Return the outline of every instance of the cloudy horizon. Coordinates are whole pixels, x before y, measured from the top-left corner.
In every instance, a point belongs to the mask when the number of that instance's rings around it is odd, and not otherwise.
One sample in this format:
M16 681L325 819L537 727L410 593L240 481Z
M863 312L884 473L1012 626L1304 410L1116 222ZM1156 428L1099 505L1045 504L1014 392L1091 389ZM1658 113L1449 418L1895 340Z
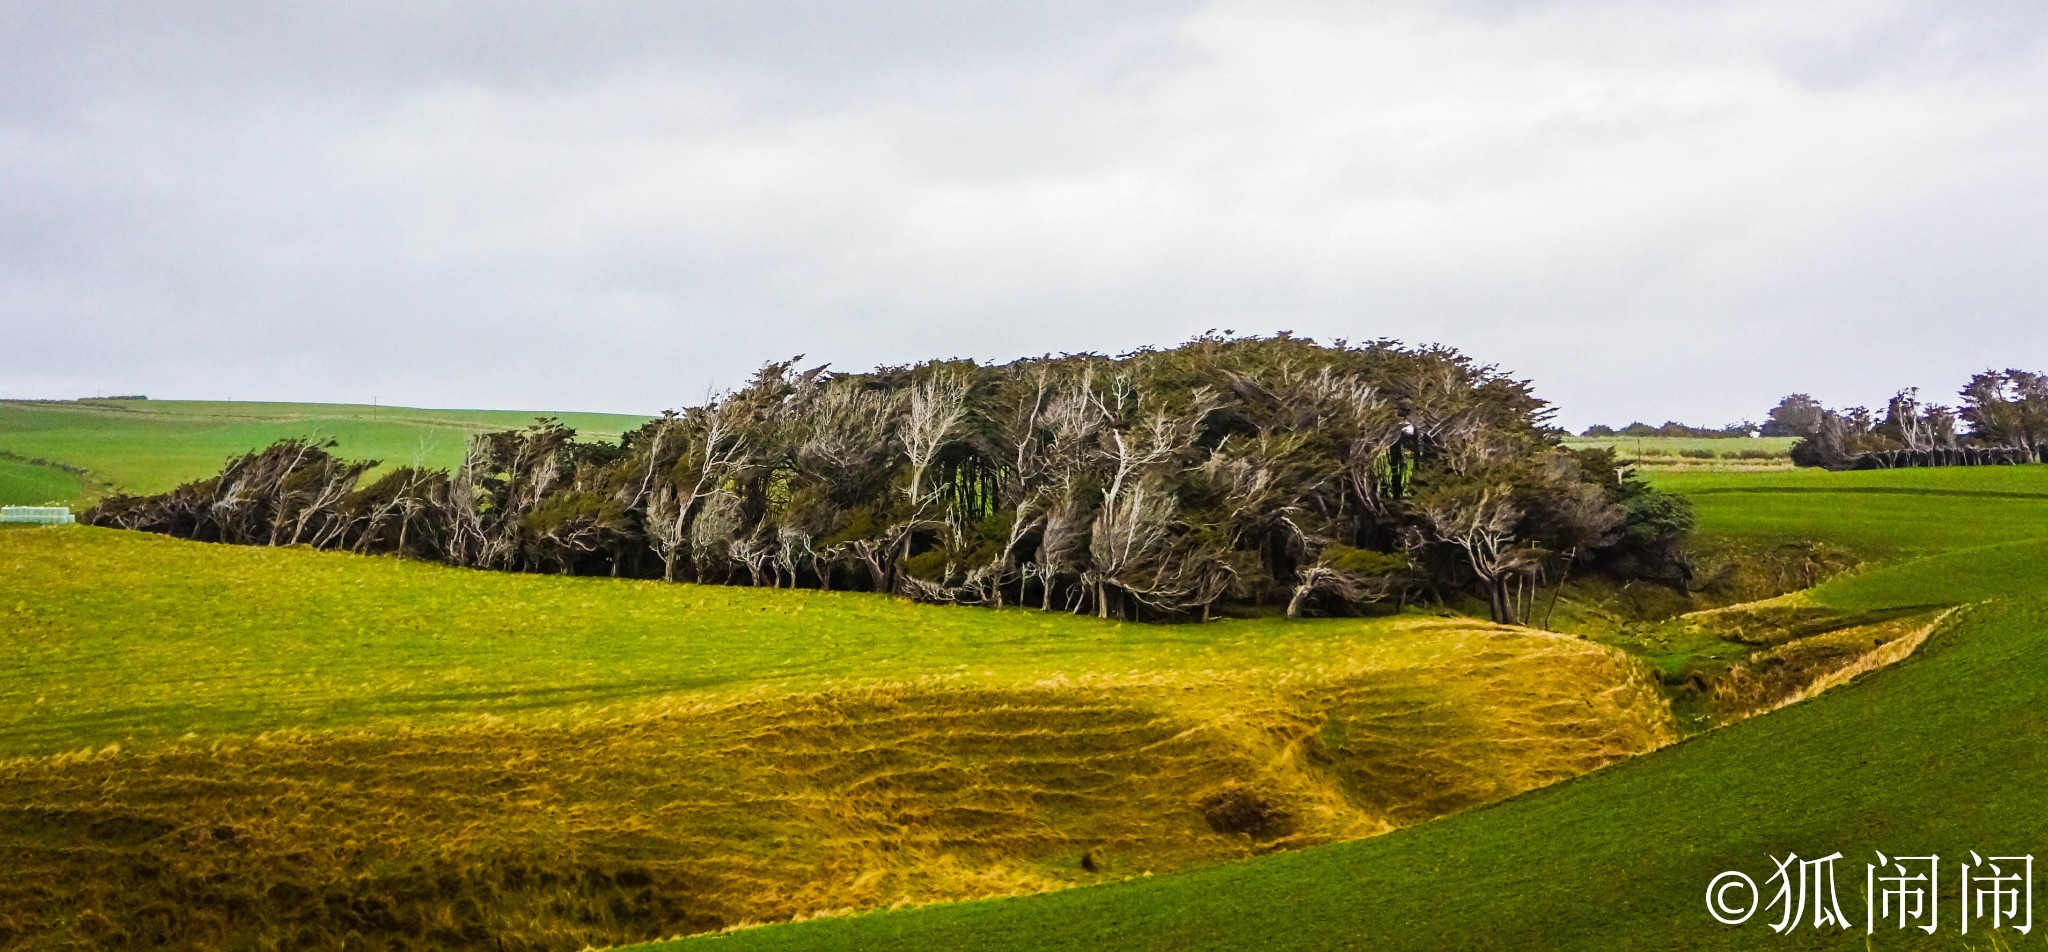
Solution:
M986 360L1176 344L1209 329L1446 344L1534 381L1566 425L1753 420L1794 389L1834 404L1878 403L1904 385L1946 402L1969 374L1990 367L2048 368L2048 183L2048 6L2020 1L1675 5L1619 0L1372 5L1199 3L555 4L84 5L0 0L0 378L0 397L150 396L644 412L691 403L793 353L849 371L955 355Z

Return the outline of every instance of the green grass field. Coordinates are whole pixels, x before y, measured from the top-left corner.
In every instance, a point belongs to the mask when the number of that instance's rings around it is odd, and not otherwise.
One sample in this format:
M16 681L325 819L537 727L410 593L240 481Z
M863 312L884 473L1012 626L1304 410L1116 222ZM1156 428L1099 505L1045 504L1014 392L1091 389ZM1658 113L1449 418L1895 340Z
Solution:
M84 480L76 474L52 467L21 460L0 457L0 505L37 505L66 503L80 498L86 491Z
M1711 539L1768 544L1801 539L1825 540L1869 558L1897 558L2048 535L2048 466L1937 468L1832 473L1812 468L1763 473L1663 472L1648 474L1652 484L1690 497L1698 514L1701 534Z
M1539 787L1672 741L1670 717L1638 661L1585 640L1418 613L1375 620L1231 620L1200 626L1134 625L1035 611L943 608L863 595L491 573L336 553L209 545L86 527L0 529L0 759L0 838L0 945L23 938L94 945L327 945L351 933L424 948L494 943L568 949L843 910L1037 891L1365 836Z
M1630 460L1647 469L1714 470L1738 469L1749 470L1790 468L1790 448L1798 440L1790 437L1730 437L1708 438L1671 437L1567 437L1563 443L1574 448L1611 448L1623 459Z
M1372 620L1230 620L1202 626L1137 626L1057 614L920 606L875 596L486 573L333 553L204 545L83 527L0 529L0 869L0 946L323 946L574 948L803 918L694 941L747 948L1278 948L1815 947L1810 936L1714 926L1698 899L1711 873L1738 866L1761 879L1774 849L2029 851L2048 826L2025 815L2048 789L2048 764L2032 743L2048 692L2048 466L1881 472L1654 470L1650 478L1695 500L1701 547L1768 551L1820 541L1868 563L1815 589L1703 623L1580 639L1416 612ZM334 435L359 454L450 463L470 431L522 425L523 415L284 405L151 404L116 407L0 403L0 450L72 462L125 489L165 488L281 435ZM1652 752L1703 716L1667 694L1704 645L1727 667L1779 653L1724 640L1730 626L1837 620L1809 642L1866 640L1844 657L1916 645L1927 621L1958 605L1915 656L1820 697ZM32 497L80 486L75 474L0 458L0 487ZM613 432L634 418L566 418L589 432Z
M139 493L160 492L217 472L229 456L260 448L285 437L324 437L336 439L343 456L383 460L389 466L419 462L442 468L457 464L471 433L525 427L539 414L519 411L429 410L332 404L152 401L0 402L0 450L20 459L43 458L82 467L90 472L90 486L61 471L17 474L18 467L0 468L0 504L31 504L49 501L52 490L71 490L60 498L79 504L103 488ZM550 413L588 437L611 438L644 422L644 417L606 414Z
M1198 627L1127 624L1032 610L962 611L867 595L480 572L406 561L284 549L203 545L153 535L79 528L52 530L12 529L0 537L0 572L10 583L0 608L12 631L0 653L0 755L140 744L184 735L357 725L393 718L415 726L449 718L606 704L682 692L801 693L854 684L934 678L985 689L1057 680L1282 681L1292 672L1332 671L1363 663L1427 668L1468 647L1440 635L1448 621L1412 616L1378 620L1229 620Z
M2048 466L1994 466L1978 467L1920 468L1834 472L1813 468L1796 468L1764 473L1652 473L1648 480L1664 488L1693 496L1735 493L1786 493L1809 492L1852 493L1905 493L1924 496L1957 495L1979 498L1995 498L2014 495L2033 496L2048 494ZM1708 532L1718 531L1722 527L1709 525Z
M1823 936L1808 929L1777 937L1759 920L1733 928L1709 919L1702 895L1711 876L1735 868L1765 881L1772 855L1845 853L1847 909L1860 910L1862 868L1879 848L1893 854L2038 854L2048 829L2038 809L2048 791L2048 528L2047 510L2033 508L2042 475L2037 468L1796 475L1771 492L1758 476L1716 475L1685 488L1702 494L1704 531L1748 540L1789 539L1811 531L1893 558L1829 582L1805 597L1839 611L1870 611L1934 605L1967 605L1909 659L1812 700L1503 804L1378 837L1182 874L1049 894L781 925L682 943L728 949L959 948L968 949L1138 948L1423 949L1635 948L1650 949L1862 948L1864 934ZM1937 936L1879 931L1873 947L2029 947L2015 932L1963 941L1952 918ZM1986 502L2012 505L1993 519L1974 514ZM1792 501L1813 507L1807 517L1787 519ZM1885 507L1860 505L1874 495L1891 501ZM1959 522L1972 532L1933 529Z

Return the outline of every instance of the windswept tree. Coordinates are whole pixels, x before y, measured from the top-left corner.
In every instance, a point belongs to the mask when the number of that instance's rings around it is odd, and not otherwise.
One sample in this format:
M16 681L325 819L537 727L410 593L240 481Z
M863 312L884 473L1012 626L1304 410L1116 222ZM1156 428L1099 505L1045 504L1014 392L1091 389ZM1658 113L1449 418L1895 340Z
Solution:
M654 553L660 559L664 580L675 581L691 550L694 524L712 500L729 496L746 457L746 448L732 414L721 408L695 409L685 414L666 414L641 432L643 481L650 488L641 496L644 530Z
M1519 529L1525 513L1514 504L1512 487L1505 482L1491 483L1481 479L1433 490L1418 502L1419 517L1411 544L1418 549L1432 544L1446 546L1457 554L1485 592L1493 619L1506 625L1519 622L1511 590L1514 580L1539 566L1543 555Z
M1960 394L1962 401L1961 418L1968 423L1975 438L1984 444L2015 447L2037 452L2048 443L2048 375L2013 369L1986 371L1972 376Z
M891 507L877 502L888 498L896 452L895 433L901 396L854 378L840 378L827 382L792 439L792 464L797 477L783 509L782 544L792 567L800 553L820 587L833 588L833 578L840 566L852 566L870 587L880 590L887 584L882 551L871 537L873 528Z
M406 466L358 487L373 464L338 461L326 445L293 440L231 461L221 474L156 497L112 497L88 516L94 522L223 541L387 552L497 570L660 577L671 581L866 590L937 602L1010 605L1146 620L1205 619L1220 611L1283 607L1289 615L1362 613L1381 603L1477 592L1498 621L1516 622L1535 583L1556 584L1576 571L1672 579L1677 537L1690 522L1684 502L1634 480L1604 451L1567 451L1530 385L1444 347L1410 348L1391 341L1324 345L1283 334L1269 339L1205 336L1175 348L1112 357L1064 354L987 367L953 359L849 375L771 362L742 387L699 406L665 414L614 442L580 440L557 420L475 438L451 473ZM1817 414L1819 439L1897 431L1916 442L1944 440L1943 416L1901 396L1881 425L1867 413ZM2021 422L2022 383L1966 405Z
M1780 436L1809 437L1819 432L1826 409L1820 402L1809 394L1795 393L1784 398L1768 414L1765 435Z
M333 456L334 440L285 439L265 449L231 458L219 474L150 498L116 494L101 502L89 517L96 524L158 532L206 541L255 545L333 544L347 529L349 504L361 476L377 465L376 461L346 461Z
M1922 404L1917 387L1899 390L1889 401L1884 419L1877 428L1878 433L1893 440L1906 450L1924 452L1955 446L1957 442L1957 415L1946 406Z
M2011 369L1976 373L1961 390L1959 408L1922 402L1917 388L1900 389L1889 399L1881 415L1858 406L1836 411L1801 393L1787 397L1771 414L1770 433L1800 437L1790 453L1796 464L1840 469L1908 466L1985 465L2048 462L2048 376Z
M443 561L449 560L446 533L448 521L440 516L449 506L449 477L446 472L406 465L388 473L345 503L341 538L353 538L346 547L355 552L377 551ZM317 547L328 547L334 540L323 538L313 541Z

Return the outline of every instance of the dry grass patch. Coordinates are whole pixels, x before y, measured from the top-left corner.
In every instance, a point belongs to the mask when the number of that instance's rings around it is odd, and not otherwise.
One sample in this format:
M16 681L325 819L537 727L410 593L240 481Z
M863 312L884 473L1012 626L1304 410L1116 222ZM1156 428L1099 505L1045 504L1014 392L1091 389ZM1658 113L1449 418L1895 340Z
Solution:
M1954 609L1918 610L1907 615L1860 624L1850 624L1810 634L1796 634L1776 642L1723 672L1710 683L1707 694L1716 727L1768 712L1811 697L1909 656Z
M578 948L842 911L1028 892L1201 864L1381 831L1565 777L1669 742L1673 731L1655 692L1629 659L1575 638L1418 620L1405 633L1428 647L1404 655L1380 644L1316 659L1296 669L1052 678L1045 684L990 688L962 677L720 701L679 695L612 709L425 729L292 731L155 748L15 759L0 771L0 942L36 946Z

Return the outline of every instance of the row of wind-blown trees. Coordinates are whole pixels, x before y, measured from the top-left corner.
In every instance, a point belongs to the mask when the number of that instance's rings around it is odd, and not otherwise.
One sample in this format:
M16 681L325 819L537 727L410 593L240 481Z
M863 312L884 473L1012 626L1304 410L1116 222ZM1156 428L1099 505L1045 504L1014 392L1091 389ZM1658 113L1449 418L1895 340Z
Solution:
M111 497L89 514L89 522L212 541L384 552L478 568L655 577L678 581L894 592L925 601L1030 607L1159 620L1203 618L1220 609L1343 614L1376 602L1477 593L1500 622L1516 622L1540 577L1556 583L1576 569L1635 577L1668 577L1691 514L1682 501L1632 480L1607 452L1564 450L1529 386L1444 348L1408 348L1393 342L1327 346L1283 335L1273 338L1200 338L1176 349L1030 359L993 367L952 360L850 375L772 363L741 389L702 406L665 414L616 442L584 442L555 422L476 437L454 472L402 467L359 487L371 464L333 457L331 444L290 440L231 461L220 474L155 497Z
M1921 403L1917 389L1900 390L1880 414L1863 407L1832 411L1807 394L1788 395L1769 415L1777 428L1801 438L1791 452L1799 465L1845 469L2048 462L2048 376L2017 369L1977 373L1959 393L1958 407Z

